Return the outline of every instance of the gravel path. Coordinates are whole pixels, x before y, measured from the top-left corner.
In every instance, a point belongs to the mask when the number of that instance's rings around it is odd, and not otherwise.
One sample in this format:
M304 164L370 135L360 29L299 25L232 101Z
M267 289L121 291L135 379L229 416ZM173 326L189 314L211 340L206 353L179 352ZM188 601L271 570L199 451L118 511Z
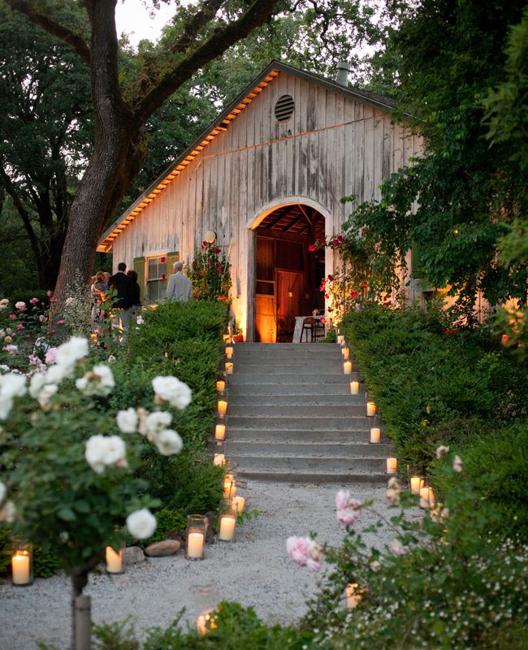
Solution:
M335 520L334 501L337 486L327 486L275 484L251 481L240 492L246 496L249 509L260 510L260 516L239 529L236 542L232 544L217 543L207 547L207 558L201 562L187 562L181 553L171 558L156 558L137 565L129 566L125 574L112 577L102 574L92 575L87 591L92 597L93 618L97 622L121 621L130 616L138 634L151 626L167 626L181 609L185 608L184 621L193 626L197 614L223 600L235 600L246 606L252 606L265 621L286 623L293 621L305 613L305 600L316 591L317 575L295 565L286 555L285 540L289 535L303 535L316 530L320 540L337 543L343 535ZM8 584L0 584L0 650L35 650L39 641L56 644L61 648L68 647L69 631L69 583L63 575L48 579L39 579L29 588L14 588ZM347 487L360 499L371 497L382 500L384 487L359 484ZM369 517L363 516L361 526L369 522ZM380 539L376 543L389 541Z

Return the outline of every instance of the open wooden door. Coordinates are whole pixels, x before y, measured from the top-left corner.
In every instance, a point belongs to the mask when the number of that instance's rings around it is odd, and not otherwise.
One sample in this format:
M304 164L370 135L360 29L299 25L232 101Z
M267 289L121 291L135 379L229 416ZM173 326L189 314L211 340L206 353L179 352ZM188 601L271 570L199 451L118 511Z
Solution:
M303 272L295 271L278 270L276 272L277 294L277 321L280 332L285 341L291 341L295 326L295 317L303 314L304 289Z

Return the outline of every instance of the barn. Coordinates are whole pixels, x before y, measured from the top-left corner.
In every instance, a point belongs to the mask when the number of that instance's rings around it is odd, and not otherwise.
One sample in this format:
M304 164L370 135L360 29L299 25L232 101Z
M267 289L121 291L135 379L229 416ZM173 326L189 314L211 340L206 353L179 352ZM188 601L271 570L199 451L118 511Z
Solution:
M422 140L405 123L393 121L391 100L349 87L344 65L334 80L324 78L275 60L223 111L204 133L103 233L97 251L113 253L114 264L123 261L137 270L145 302L156 302L163 297L165 280L175 260L189 261L206 236L215 239L216 245L228 252L232 273L232 313L248 341L276 341L291 338L295 316L310 314L314 308L324 309L324 298L319 290L321 279L334 270L340 262L329 248L316 255L307 251L311 242L338 233L351 210L351 203L343 204L342 197L354 196L355 204L380 197L379 184L421 152Z

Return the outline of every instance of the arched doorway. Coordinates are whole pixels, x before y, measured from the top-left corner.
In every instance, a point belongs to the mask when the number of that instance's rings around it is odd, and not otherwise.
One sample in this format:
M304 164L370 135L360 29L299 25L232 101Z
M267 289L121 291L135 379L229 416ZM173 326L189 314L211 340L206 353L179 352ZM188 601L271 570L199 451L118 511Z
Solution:
M316 241L325 239L325 218L317 209L306 204L296 203L281 206L267 213L254 229L255 239L255 286L254 321L255 341L266 342L287 342L292 340L296 316L310 315L315 308L324 312L324 296L320 290L321 281L325 276L325 250L310 252L307 248Z

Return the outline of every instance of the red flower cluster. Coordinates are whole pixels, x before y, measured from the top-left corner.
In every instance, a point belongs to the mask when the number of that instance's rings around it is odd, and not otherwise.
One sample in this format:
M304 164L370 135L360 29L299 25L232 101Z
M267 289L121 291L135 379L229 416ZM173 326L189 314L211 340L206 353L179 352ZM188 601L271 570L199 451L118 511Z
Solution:
M350 296L353 300L357 299L360 295L358 291L352 290L350 294Z
M332 238L331 238L328 244L332 249L336 249L341 247L346 243L346 239L344 235L340 234L336 236Z

